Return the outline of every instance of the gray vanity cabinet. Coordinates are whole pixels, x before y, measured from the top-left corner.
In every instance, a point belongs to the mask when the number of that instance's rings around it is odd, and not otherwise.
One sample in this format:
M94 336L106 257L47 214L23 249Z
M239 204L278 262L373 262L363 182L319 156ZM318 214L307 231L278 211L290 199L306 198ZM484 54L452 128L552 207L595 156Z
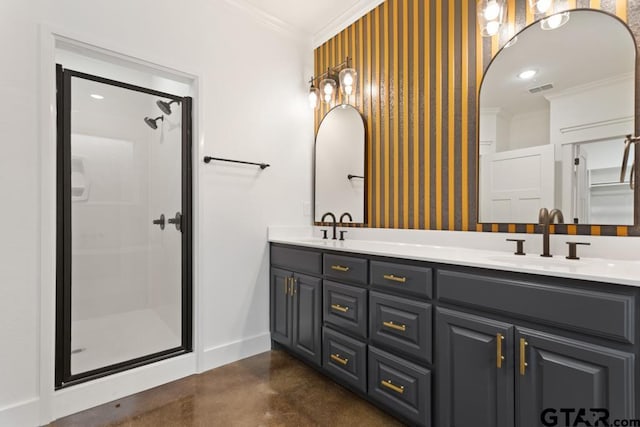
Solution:
M315 250L275 244L271 246L271 338L363 397L394 414L410 425L433 427L536 427L544 425L588 425L579 421L588 420L593 426L598 418L608 414L608 421L636 419L640 413L640 288L588 281L388 258L327 250Z
M439 399L438 426L447 427L512 427L514 419L514 372L513 325L481 317L442 308L437 308L436 314L437 357L439 361L437 387Z
M284 270L272 268L271 273L271 327L272 339L289 348L309 360L319 365L321 361L321 338L322 294L321 279Z
M547 409L546 417L558 416L561 421L560 425L564 425L565 417L569 417L569 425L574 425L579 410L585 408L584 418L592 422L604 413L598 409L607 409L610 415L610 420L631 418L634 412L634 367L634 355L609 348L556 336L532 330L517 328L515 336L516 340L517 364L516 387L518 400L517 425L521 427L536 427L540 425L541 415ZM570 408L574 413L561 413L561 408Z
M292 300L290 290L290 281L292 277L292 272L276 268L271 268L270 291L270 324L271 336L273 340L287 347L291 347L292 341L292 329L293 325L292 318Z

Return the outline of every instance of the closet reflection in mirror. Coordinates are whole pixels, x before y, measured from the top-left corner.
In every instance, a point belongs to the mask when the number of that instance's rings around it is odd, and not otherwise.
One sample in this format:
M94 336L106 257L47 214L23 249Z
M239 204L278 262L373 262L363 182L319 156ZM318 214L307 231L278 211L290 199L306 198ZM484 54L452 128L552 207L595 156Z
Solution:
M354 223L365 223L364 201L365 187L365 139L364 122L360 113L352 106L345 104L336 107L329 111L322 120L316 137L315 148L315 167L314 218L316 222L320 222L324 213L333 212L339 221L342 213L349 213Z
M571 11L567 24L553 30L543 30L538 22L525 29L497 54L487 70L481 87L479 110L479 222L506 223L536 223L540 207L559 208L564 212L565 223L633 225L634 200L628 172L622 184L620 178L625 135L634 133L634 108L636 47L631 33L622 21L603 12L583 9Z

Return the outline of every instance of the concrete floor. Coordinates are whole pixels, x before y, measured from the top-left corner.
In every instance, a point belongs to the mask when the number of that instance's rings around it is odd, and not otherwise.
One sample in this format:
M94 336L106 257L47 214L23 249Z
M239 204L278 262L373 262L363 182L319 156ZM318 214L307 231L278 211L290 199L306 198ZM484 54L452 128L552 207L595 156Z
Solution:
M125 426L129 427L154 426L358 426L401 426L399 422L283 351L271 351L197 375L192 376L55 421L50 426L54 427L87 426Z

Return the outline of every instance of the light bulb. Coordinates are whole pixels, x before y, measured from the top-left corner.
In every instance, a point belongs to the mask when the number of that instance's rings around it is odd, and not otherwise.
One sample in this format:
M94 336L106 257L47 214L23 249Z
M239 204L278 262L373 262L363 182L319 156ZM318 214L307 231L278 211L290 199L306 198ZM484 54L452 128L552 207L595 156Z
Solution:
M492 21L499 17L500 11L500 6L497 2L496 0L493 0L489 1L484 11L484 16L487 21Z
M349 86L353 85L353 77L351 73L347 73L344 75L343 82L345 86Z
M487 23L486 27L486 31L487 35L492 36L498 33L500 27L500 23L497 21L491 21Z
M536 8L538 13L543 13L547 11L551 5L552 1L553 0L538 0L536 4Z
M325 93L324 98L324 102L326 103L330 103L332 101L332 97L331 94L329 94Z
M570 12L565 12L563 13L559 13L551 16L540 21L541 29L546 30L554 30L560 28L568 22L570 18Z
M327 95L331 95L333 92L333 86L329 84L325 84L323 88L324 93Z
M549 25L550 28L555 29L560 25L562 18L560 15L554 15L550 17L549 17L547 21Z
M345 85L347 86L343 86L343 92L346 94L344 95L350 96L352 94L353 90L353 86L351 85Z

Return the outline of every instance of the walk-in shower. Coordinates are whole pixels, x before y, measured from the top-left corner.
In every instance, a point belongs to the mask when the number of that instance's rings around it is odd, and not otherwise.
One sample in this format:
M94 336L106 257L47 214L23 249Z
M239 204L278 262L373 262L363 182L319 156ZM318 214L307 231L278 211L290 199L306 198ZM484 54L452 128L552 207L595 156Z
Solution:
M58 65L58 196L56 362L56 387L60 388L191 351L191 99L65 69ZM160 97L174 103L172 117L144 117L159 107L156 101ZM164 218L173 226L164 227ZM163 227L159 227L158 218L162 218ZM156 133L148 128L163 130Z

